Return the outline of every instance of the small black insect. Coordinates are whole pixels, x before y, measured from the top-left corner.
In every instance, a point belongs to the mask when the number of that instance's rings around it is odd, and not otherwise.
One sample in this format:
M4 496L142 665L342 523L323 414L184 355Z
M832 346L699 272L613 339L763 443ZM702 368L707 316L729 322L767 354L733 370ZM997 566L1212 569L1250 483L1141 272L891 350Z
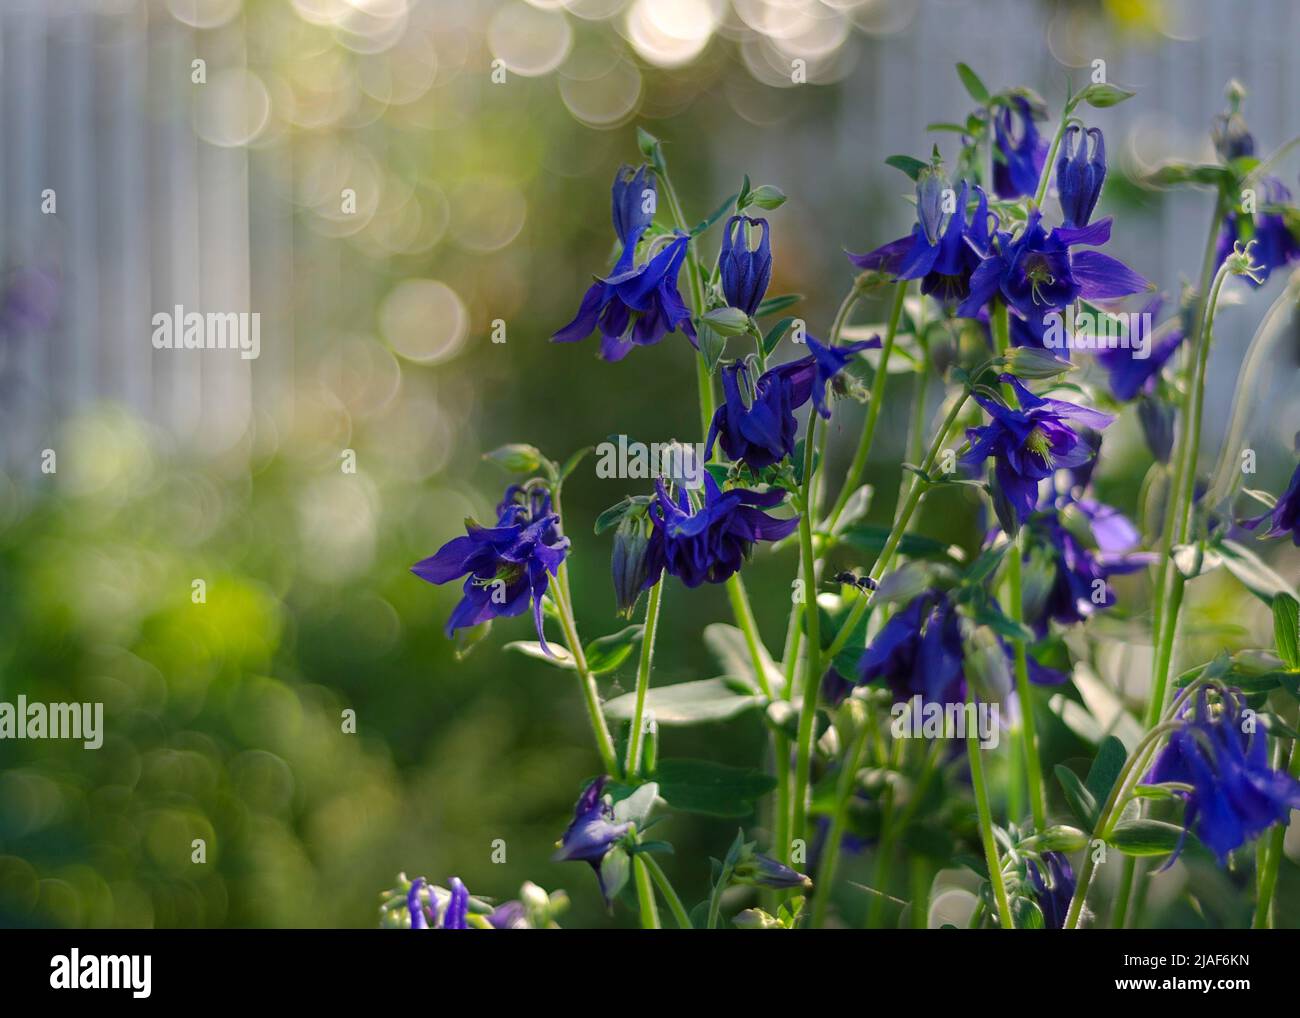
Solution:
M841 584L848 584L853 586L862 591L874 591L877 587L877 583L868 577L860 577L856 574L850 571L845 571L839 573L833 577L833 581Z

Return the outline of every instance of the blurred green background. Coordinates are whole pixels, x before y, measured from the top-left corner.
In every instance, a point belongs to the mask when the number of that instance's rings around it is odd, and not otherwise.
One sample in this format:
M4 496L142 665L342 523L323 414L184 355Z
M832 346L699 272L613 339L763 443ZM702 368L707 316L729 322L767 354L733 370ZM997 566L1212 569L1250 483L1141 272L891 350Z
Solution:
M1265 151L1300 130L1294 95L1300 21L1287 3L1254 4L1250 21L1210 3L1108 3L695 0L421 3L410 0L124 0L57 11L19 3L0 15L6 82L77 116L43 128L11 111L6 173L38 190L48 177L66 196L56 224L26 212L4 220L9 267L41 266L58 293L44 318L6 317L0 361L6 441L0 488L0 700L103 702L107 735L98 752L61 742L0 742L0 926L368 926L398 870L440 882L458 874L477 895L510 898L525 879L571 893L567 925L608 923L588 868L548 861L582 782L598 767L573 676L500 649L532 634L526 618L503 623L463 662L441 631L459 589L429 587L406 570L459 532L465 514L488 518L506 480L480 454L505 442L530 441L558 460L615 432L648 442L699 438L690 347L678 334L613 366L595 360L595 344L548 345L612 250L607 188L619 162L636 161L635 126L661 137L690 219L702 218L748 174L791 195L773 219L776 293L801 293L812 332L824 332L851 277L841 249L867 250L907 230L906 180L882 163L893 152L928 153L925 124L968 112L952 63L966 60L994 86L1032 85L1057 109L1068 73L1081 82L1097 56L1140 96L1102 119L1113 164L1102 210L1121 216L1113 251L1171 292L1194 270L1209 205L1197 196L1147 194L1124 179L1163 158L1204 156L1226 78L1237 75L1253 90L1247 114ZM598 480L590 459L565 488L577 614L586 639L618 629L608 572L609 538L591 535L595 516L639 483ZM263 313L262 359L150 349L150 314L176 304ZM698 631L730 616L722 590L669 588L664 602L655 683L718 674ZM1199 583L1185 661L1265 640L1269 619L1228 578ZM657 830L677 847L668 869L689 903L707 893L708 856L724 853L738 821L674 815ZM761 766L764 734L753 716L723 727L666 733L660 753ZM1273 380L1257 486L1276 489L1292 468L1285 450L1298 421L1292 363ZM1108 437L1100 493L1130 513L1150 458L1127 415ZM1188 925L1239 921L1233 874L1197 873L1202 903L1167 905L1186 876L1179 864L1154 918ZM794 555L759 554L745 574L768 646L780 646ZM1108 681L1140 700L1140 643L1145 581L1124 583ZM1226 315L1209 418L1222 429L1242 348L1270 299L1264 293ZM868 474L880 494L897 490L912 381L899 376ZM927 504L917 527L969 549L981 538L975 503L948 494ZM848 404L836 418L831 469L851 452L862 409ZM1087 753L1063 728L1045 733L1057 758ZM631 663L603 681L609 696L630 688ZM1300 895L1295 864L1281 874L1287 901ZM790 83L790 60L804 60L809 83ZM207 863L191 862L192 839L207 841ZM99 176L60 158L81 151ZM44 449L57 452L57 471L40 472ZM893 500L880 496L873 515L887 522ZM846 866L849 879L867 879L861 857ZM342 711L356 711L356 734L342 732ZM206 581L206 603L191 601L193 580ZM494 840L505 839L506 864L491 861ZM90 75L61 71L87 58Z

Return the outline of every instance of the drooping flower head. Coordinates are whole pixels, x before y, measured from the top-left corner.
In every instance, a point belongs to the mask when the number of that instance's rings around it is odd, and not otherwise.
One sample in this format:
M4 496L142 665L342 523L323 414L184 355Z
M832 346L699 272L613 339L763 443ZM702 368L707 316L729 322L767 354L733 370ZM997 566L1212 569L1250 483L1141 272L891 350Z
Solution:
M1253 530L1266 521L1270 524L1269 529L1259 536L1270 539L1290 536L1294 545L1300 548L1300 465L1297 466L1291 477L1289 484L1272 509L1259 516L1241 521L1241 525Z
M637 262L638 248L654 217L656 188L655 179L644 166L635 171L624 164L616 174L612 188L612 218L616 234L623 246L621 255L608 276L598 277L587 291L573 320L551 336L553 342L579 342L597 330L601 335L600 357L608 361L620 361L635 346L655 345L668 333L680 329L695 344L695 331L676 283L686 255L689 238L681 233L649 243L644 261Z
M719 268L723 290L729 305L742 310L748 315L753 316L764 298L771 278L772 262L768 221L737 215L728 219L724 227L719 260ZM749 245L751 232L759 232L760 236L757 245L751 249Z
M1259 209L1251 215L1235 208L1225 216L1217 242L1216 265L1221 265L1234 251L1236 244L1254 240L1250 251L1256 269L1244 277L1252 287L1259 287L1267 280L1272 272L1300 259L1300 239L1293 233L1279 207L1292 205L1291 191L1277 177L1265 176L1260 183Z
M1116 596L1108 581L1113 576L1135 572L1150 564L1155 556L1137 551L1141 536L1134 525L1115 508L1082 495L1068 494L1052 499L1029 519L1024 550L1024 620L1039 636L1046 635L1050 620L1069 627L1116 603Z
M588 783L575 804L573 820L562 836L559 848L553 857L555 861L581 861L590 864L596 873L602 894L608 900L605 884L601 876L601 865L607 853L631 829L631 821L615 823L613 805L604 797L604 790L609 778L603 776Z
M882 682L890 688L897 702L905 702L920 694L924 704L965 703L967 692L967 656L961 618L955 606L944 592L932 589L922 593L893 615L867 647L858 664L858 684ZM1040 685L1058 685L1066 680L1066 676L1042 665L1029 655L1028 661L1030 681ZM1011 646L997 640L993 645L999 660L1011 657Z
M468 929L467 919L469 900L468 890L459 878L454 877L450 879L445 905L438 891L421 876L412 882L407 898L411 929Z
M1014 376L1004 375L1001 379L1012 386L1020 405L1018 410L977 392L974 397L990 416L990 424L966 430L971 447L960 462L967 468L974 468L993 457L995 478L1021 523L1029 519L1039 502L1039 484L1058 469L1078 467L1092 458L1095 449L1075 430L1075 425L1101 430L1115 420L1111 415L1061 400L1035 396Z
M999 232L989 254L971 276L969 294L956 311L959 316L975 318L990 300L999 296L1025 324L1028 335L1038 340L1033 345L1042 346L1049 313L1059 313L1076 300L1110 300L1148 289L1148 282L1121 262L1099 251L1071 251L1074 246L1103 246L1110 238L1111 218L1083 227L1058 227L1048 231L1042 227L1040 210L1032 209L1023 230L1014 237L1008 232Z
M657 496L648 512L654 529L647 554L648 570L647 587L658 581L661 571L677 577L688 587L693 588L705 582L722 583L739 570L756 541L778 541L792 533L798 527L798 518L776 519L761 510L780 505L787 493L776 487L763 492L739 488L722 491L710 473L705 470L698 504L692 501L690 490L678 486L675 496L670 494L662 478L656 479Z
M1044 916L1044 926L1048 929L1064 929L1070 903L1076 888L1076 878L1067 856L1062 852L1048 851L1040 855L1041 865L1030 858L1027 862L1027 870L1035 898Z
M463 597L447 620L446 631L449 636L457 629L474 626L498 617L515 617L528 609L531 601L537 635L545 649L542 608L550 577L555 575L569 548L569 540L559 533L559 516L552 511L550 492L542 486L510 486L498 508L497 526L486 529L472 519L466 519L466 536L452 539L434 554L410 568L414 574L431 583L442 584L466 575Z
M722 373L724 400L714 413L706 443L705 460L711 457L715 440L719 440L724 453L732 460L746 463L752 471L758 471L781 461L794 452L797 429L796 411L812 399L819 413L827 419L830 415L826 388L858 352L881 345L878 337L841 346L825 347L812 336L806 336L810 355L765 371L751 386L751 369L745 361L738 361L724 367Z
M630 243L634 245L644 231L652 223L657 206L657 181L652 171L644 164L634 169L625 163L617 170L612 187L612 220L619 242L626 247Z
M1177 715L1179 725L1157 757L1145 781L1150 784L1173 782L1190 785L1192 790L1176 792L1185 801L1184 826L1214 853L1222 865L1230 853L1277 823L1286 823L1292 809L1300 809L1300 782L1269 764L1266 731L1256 728L1255 714L1247 710L1245 696L1235 689L1203 685Z
M968 297L971 276L987 253L991 237L987 195L977 185L978 205L973 216L968 217L967 206L970 187L963 179L953 201L954 212L943 212L943 192L947 186L939 174L927 168L918 176L917 193L918 221L908 235L865 254L848 254L849 260L859 269L887 272L897 280L921 279L921 292L951 307Z
M1007 104L999 107L993 119L996 152L994 163L994 189L997 197L1008 200L1035 193L1047 154L1048 144L1039 134L1036 124L1036 111L1028 99L1020 95L1012 95Z
M1065 132L1061 145L1061 152L1056 165L1056 179L1065 227L1087 227L1100 195L1107 169L1103 135L1099 128L1090 128L1085 131L1077 125L1071 125ZM1093 142L1089 152L1089 139Z

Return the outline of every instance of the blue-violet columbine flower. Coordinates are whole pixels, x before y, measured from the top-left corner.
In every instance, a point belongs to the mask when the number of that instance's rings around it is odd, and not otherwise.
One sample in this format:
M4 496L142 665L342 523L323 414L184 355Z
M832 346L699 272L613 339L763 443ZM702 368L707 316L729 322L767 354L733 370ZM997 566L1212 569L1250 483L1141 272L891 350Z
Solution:
M1201 687L1178 715L1179 728L1172 732L1146 778L1148 784L1175 782L1192 786L1191 790L1175 793L1185 800L1184 826L1213 852L1222 865L1230 853L1277 823L1286 823L1292 809L1300 809L1300 783L1284 771L1274 769L1268 760L1267 735L1262 727L1256 730L1254 713L1247 713L1245 696L1235 689Z
M607 853L631 828L631 822L615 823L613 807L604 797L604 790L609 778L603 776L588 783L575 804L573 820L562 836L560 846L553 858L557 861L582 861L591 865L596 874L602 894L609 901L601 874L601 865Z
M1022 523L1029 519L1039 503L1039 483L1060 468L1078 467L1093 457L1094 450L1072 425L1101 430L1113 422L1113 416L1065 401L1036 396L1011 375L1003 375L1001 379L1013 387L1020 404L1018 410L978 393L973 396L991 417L990 424L966 430L971 446L960 462L970 469L993 457L996 481Z
M469 900L468 890L459 878L452 877L449 882L449 895L445 906L440 909L438 897L425 878L421 877L413 881L406 898L411 920L411 929L468 929L467 917ZM421 892L428 888L427 896Z
M1267 512L1256 517L1241 521L1241 525L1249 529L1253 530L1266 521L1270 524L1269 529L1259 536L1266 538L1276 538L1290 536L1295 546L1300 547L1300 465L1297 466L1285 491L1278 499L1275 506Z
M996 153L994 164L994 190L999 199L1013 199L1035 193L1047 155L1048 143L1038 134L1034 106L1023 96L1011 96L1009 104L999 107L993 118Z
M657 180L647 166L642 165L634 169L625 163L617 170L612 187L611 203L613 224L619 242L625 246L636 243L640 236L653 220L657 204Z
M768 221L737 215L729 218L724 227L718 263L723 291L729 305L744 311L749 316L754 316L766 293L771 278L772 262ZM750 231L762 231L756 247L750 248L748 243Z
M543 631L543 598L549 586L549 577L555 575L569 548L569 538L559 535L559 516L552 511L550 493L543 487L510 486L498 508L497 526L486 529L472 519L466 519L466 536L452 539L434 554L411 567L411 572L430 583L442 584L466 575L463 597L447 620L446 631L449 636L458 628L471 627L498 617L515 617L528 609L531 600L538 639L549 654Z
M963 180L955 197L954 211L950 214L943 213L942 194L946 185L938 174L927 170L918 179L917 194L918 221L908 235L864 254L848 254L849 260L859 269L884 271L898 280L921 279L921 292L949 306L961 303L969 294L971 276L987 253L991 237L987 195L977 185L978 205L973 217L967 218L969 184Z
M1067 856L1062 852L1048 851L1040 855L1041 865L1033 860L1027 860L1027 870L1035 897L1044 917L1044 924L1046 929L1064 929L1070 903L1076 888L1076 878Z
M778 541L792 533L798 527L798 518L777 519L761 511L781 504L787 493L777 487L764 492L735 488L723 492L709 471L703 473L702 504L693 504L688 488L678 487L675 497L670 495L662 479L656 479L657 496L648 511L654 528L647 554L648 566L647 588L657 582L662 571L679 578L687 587L696 587L705 582L722 583L738 571L757 540Z
M1048 313L1059 313L1076 300L1106 300L1126 296L1149 288L1149 282L1119 261L1099 251L1071 252L1072 246L1101 246L1109 240L1111 228L1110 217L1084 227L1056 227L1049 232L1042 227L1040 210L1032 209L1021 233L1013 238L1008 232L998 232L991 254L983 260L970 279L970 293L957 309L958 316L976 318L983 307L997 295L1024 321L1030 335L1038 340L1034 345L1042 346Z
M1061 145L1061 152L1056 165L1056 178L1064 225L1068 227L1086 227L1098 201L1107 170L1103 135L1099 128L1090 128L1085 131L1076 125L1071 125L1064 134ZM1090 153L1088 140L1093 140ZM1076 135L1082 135L1078 139L1076 148Z

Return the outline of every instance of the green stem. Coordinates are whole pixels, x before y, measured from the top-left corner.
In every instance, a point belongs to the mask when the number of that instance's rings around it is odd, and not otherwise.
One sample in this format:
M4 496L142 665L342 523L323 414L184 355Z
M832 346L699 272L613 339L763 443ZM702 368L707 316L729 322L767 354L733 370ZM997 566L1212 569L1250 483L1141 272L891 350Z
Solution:
M978 739L976 733L969 733L966 740L971 777L975 798L978 823L986 862L997 908L999 921L1003 929L1015 929L996 844L993 833L991 808Z
M680 929L689 929L693 928L687 912L680 898L657 860L647 853L639 853L637 858L642 859Z
M606 774L616 777L619 773L616 749L600 704L599 694L594 677L587 664L584 651L577 633L569 587L567 564L562 562L557 573L556 598L563 633L573 659L599 754Z
M888 376L887 365L893 348L907 288L907 281L901 280L895 284L894 300L882 345L878 368L874 378L863 428L856 451L836 499L822 528L827 534L831 532L860 481L870 455ZM841 318L846 318L848 311L859 295L856 287L845 301L830 340L834 343L842 326Z
M719 917L722 893L730 881L731 871L724 867L717 880L714 884L711 891L708 915L705 929L712 930L716 928Z
M811 521L815 435L819 418L815 408L810 406L804 448L803 505L800 512L799 535L802 566L805 579L804 598L805 603L804 624L808 635L802 683L795 772L792 794L792 821L790 830L792 839L804 837L811 755L821 671L820 620L816 605L816 561L813 549Z
M1061 119L1050 146L1047 158L1040 173L1040 177L1035 193L1034 202L1036 206L1041 207L1044 200L1055 162L1059 147L1069 123L1072 107L1068 103L1062 114Z
M636 684L636 698L633 719L628 741L625 774L629 779L635 778L640 770L645 737L644 724L644 706L649 687L660 606L665 585L662 578L649 591Z
M660 929L661 925L649 871L643 853L637 853L632 859L637 896L639 904L641 925L643 929Z
M840 852L840 846L847 817L848 809L869 730L868 725L864 723L855 735L851 744L846 749L844 760L836 785L834 810L824 845L822 861L814 884L810 926L817 929L823 924L831 895Z

